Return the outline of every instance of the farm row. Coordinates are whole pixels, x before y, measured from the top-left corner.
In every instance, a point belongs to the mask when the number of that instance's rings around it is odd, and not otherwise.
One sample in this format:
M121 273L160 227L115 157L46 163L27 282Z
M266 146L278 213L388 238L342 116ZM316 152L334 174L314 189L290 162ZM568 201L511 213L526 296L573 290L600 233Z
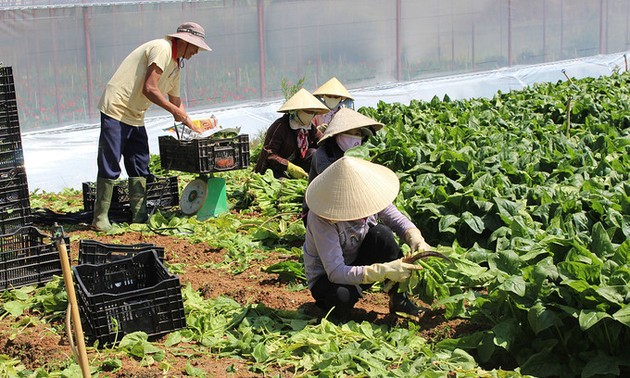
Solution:
M605 77L536 85L523 91L498 94L491 99L413 101L408 105L379 103L377 107L359 110L385 124L384 130L350 153L387 166L399 174L402 188L395 203L420 227L428 242L452 259L452 263L431 259L421 262L425 269L413 275L406 289L449 321L461 319L473 325L468 331L429 340L420 335L429 324L369 322L361 319L337 326L297 307L307 298L299 249L305 230L298 217L306 181L273 179L270 175L251 174L250 169L219 174L227 179L231 212L202 222L171 211L155 214L147 225L121 225L107 237L115 239L134 232L171 238L174 244L190 243L186 250L167 253L168 268L183 280L187 327L161 340L147 340L141 334L127 335L119 346L90 354L94 373L117 377L134 362L169 375L205 376L209 360L239 359L226 371L236 377L263 375L288 376L386 376L467 377L490 376L519 377L523 375L571 377L622 376L630 374L630 241L630 174L630 75L618 73ZM2 296L3 319L14 330L29 322L49 322L62 331L60 316L66 306L58 280L43 289L6 291ZM298 302L288 307L241 299L235 294L205 297L197 288L212 287L216 275L230 276L236 282L251 277L263 286L262 273L279 279L273 295ZM72 210L79 194L70 192L55 196L34 195L33 203ZM78 367L67 358L37 369L29 376L57 376ZM220 252L221 261L195 261L192 254L195 247ZM0 360L0 368L26 371L18 354ZM204 284L193 284L192 271L204 272ZM235 372L242 362L250 375ZM73 240L86 235L76 228ZM180 185L193 177L181 174ZM154 173L160 173L154 160Z

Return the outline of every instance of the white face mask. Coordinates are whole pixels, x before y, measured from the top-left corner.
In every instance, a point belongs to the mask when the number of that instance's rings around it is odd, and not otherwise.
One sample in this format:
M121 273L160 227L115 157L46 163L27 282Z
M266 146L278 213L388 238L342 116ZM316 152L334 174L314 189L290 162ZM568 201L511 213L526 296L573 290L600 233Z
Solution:
M307 127L311 125L311 122L315 116L315 112L306 112L303 110L298 110L295 114L295 120L299 123L304 127Z
M362 140L362 136L343 134L339 134L335 136L335 138L337 143L340 148L344 152L350 149L361 145Z
M329 109L333 109L341 102L341 98L339 97L331 97L324 95L323 98L325 104Z

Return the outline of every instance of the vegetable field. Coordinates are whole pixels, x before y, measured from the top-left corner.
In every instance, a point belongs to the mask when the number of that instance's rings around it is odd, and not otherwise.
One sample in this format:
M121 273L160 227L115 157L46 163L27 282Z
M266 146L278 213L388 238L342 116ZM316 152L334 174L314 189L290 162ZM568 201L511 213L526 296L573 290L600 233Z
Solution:
M522 91L498 94L491 99L412 101L409 105L379 103L377 107L359 110L385 124L384 130L350 153L387 166L399 174L402 189L395 203L419 226L428 242L453 260L430 259L419 262L426 269L414 274L405 287L428 311L419 323L388 316L385 296L376 288L359 303L354 321L339 325L330 322L316 309L304 282L300 247L305 232L299 215L306 180L275 180L271 175L252 174L250 169L219 174L227 180L230 212L202 222L173 211L155 213L147 225L118 225L108 235L91 232L83 225L66 225L74 255L80 238L125 243L149 242L165 246L167 267L181 277L187 327L154 340L139 332L124 336L117 345L90 345L88 353L93 376L112 377L194 376L199 377L382 377L620 377L630 375L630 155L630 75L617 72L611 76L536 85ZM44 287L9 290L1 294L0 377L69 377L81 375L68 347L64 319L67 302L62 281L55 280ZM32 193L32 205L69 213L81 209L81 193L70 190L59 193ZM180 174L180 186L195 178L190 174ZM152 171L159 174L158 157L154 157Z

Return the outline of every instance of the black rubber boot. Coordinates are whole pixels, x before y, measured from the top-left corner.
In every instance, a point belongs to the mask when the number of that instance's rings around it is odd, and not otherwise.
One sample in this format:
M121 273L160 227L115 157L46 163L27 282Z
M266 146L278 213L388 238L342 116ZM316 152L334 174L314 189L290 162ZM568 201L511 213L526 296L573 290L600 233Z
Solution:
M415 305L406 293L398 293L398 284L396 284L388 291L389 299L389 306L390 314L394 314L403 317L412 319L417 321L423 316L424 312L421 308Z

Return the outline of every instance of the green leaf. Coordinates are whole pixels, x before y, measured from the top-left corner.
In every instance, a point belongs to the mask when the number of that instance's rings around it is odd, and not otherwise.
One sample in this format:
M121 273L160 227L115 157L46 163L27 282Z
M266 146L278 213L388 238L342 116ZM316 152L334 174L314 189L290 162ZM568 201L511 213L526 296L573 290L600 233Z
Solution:
M265 272L279 275L281 280L287 281L306 280L306 277L303 264L299 262L295 261L283 261L272 265L264 269Z
M440 218L438 226L440 232L451 232L455 234L456 230L450 226L458 222L460 218L454 215L450 214L444 216Z
M482 234L485 228L485 224L481 218L467 211L466 211L462 214L462 218L464 221L472 230L478 234Z
M598 256L601 257L608 257L614 254L615 249L612 243L608 234L601 223L602 222L597 222L592 228L591 235L592 233L592 241L590 250Z
M567 276L593 284L598 284L601 270L601 266L593 265L586 263L574 261L565 261L557 264L559 271L563 274Z
M613 314L612 317L616 320L629 327L630 327L630 305L625 305L625 306Z
M597 356L590 358L584 367L581 374L581 378L587 378L599 376L605 376L609 375L614 376L620 376L619 364L625 364L625 361L615 357L609 356L604 354L600 351Z
M498 288L508 292L511 292L521 297L524 297L526 292L526 284L522 276L509 276Z
M70 365L65 369L61 372L61 377L64 378L72 378L81 377L83 376L81 367L77 364L73 363Z
M579 314L578 321L579 319L580 328L585 331L597 324L600 320L612 317L608 313L600 311L588 310L581 310Z
M254 348L254 350L252 354L255 359L258 363L261 363L265 361L270 357L267 353L266 347L264 343L258 343Z
M176 332L171 332L167 337L166 341L164 343L166 347L170 347L178 344L183 341L182 340L182 336L180 332L178 331L174 331Z
M559 274L556 266L554 265L552 257L547 257L536 264L533 271L533 274L535 282L540 284L543 280L548 279L554 281L559 278Z
M504 349L509 351L520 333L520 326L517 320L513 318L509 318L494 326L492 329L494 336L493 340L494 344Z
M453 257L451 259L456 273L466 276L470 276L474 277L479 276L486 272L488 269L477 264L469 260L463 258Z
M206 377L206 373L202 369L198 368L192 366L190 362L187 362L185 368L186 374L189 376L195 377L204 378Z
M607 300L612 304L623 305L626 297L629 293L629 289L627 285L617 285L613 286L609 286L597 288L596 291L601 297Z
M15 317L18 317L22 315L25 309L29 308L29 305L26 303L18 301L10 301L5 303L4 303L3 307L5 311L6 311Z
M534 376L547 377L551 377L555 376L559 377L571 372L566 370L566 366L561 363L558 358L558 354L553 352L559 340L548 339L544 341L544 347L536 353L530 354L524 362L520 364L520 369L525 373Z
M561 324L561 321L557 315L554 311L547 308L538 300L528 311L528 321L531 327L535 334L538 334L543 331L554 326Z

